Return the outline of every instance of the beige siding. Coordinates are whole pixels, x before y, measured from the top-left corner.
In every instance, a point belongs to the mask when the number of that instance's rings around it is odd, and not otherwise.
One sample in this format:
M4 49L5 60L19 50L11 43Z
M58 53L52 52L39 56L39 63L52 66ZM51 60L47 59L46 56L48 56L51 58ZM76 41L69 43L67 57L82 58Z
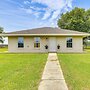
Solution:
M8 40L9 40L8 43L9 43L8 48L9 52L47 52L49 51L45 49L45 45L47 44L46 39L45 37L42 37L40 41L40 48L34 48L34 37L24 37L24 48L18 48L18 37L9 37Z
M66 45L66 38L68 37L58 37L57 40L57 46L59 44L60 45L60 49L56 51L59 52L83 52L83 44L82 37L72 37L73 39L73 47L71 48L67 48Z
M39 52L47 52L49 51L45 49L45 48L46 43L49 47L49 45L48 41L50 41L45 39L47 38L46 37L41 37L40 46L40 48L38 49L34 48L34 37L24 37L24 48L18 48L18 37L8 37L9 42L8 40L9 45L8 43L8 48L9 52L30 52L34 53ZM67 48L66 45L66 37L58 37L56 38L57 42L57 46L59 44L60 45L60 49L58 50L57 48L57 52L83 52L82 39L82 37L73 37L73 48ZM49 36L48 38L49 39Z

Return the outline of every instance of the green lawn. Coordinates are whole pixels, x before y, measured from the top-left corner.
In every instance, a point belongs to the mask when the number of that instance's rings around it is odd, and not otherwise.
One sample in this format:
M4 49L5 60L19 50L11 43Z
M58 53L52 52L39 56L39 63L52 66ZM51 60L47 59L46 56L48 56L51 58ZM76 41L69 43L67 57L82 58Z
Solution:
M90 53L90 49L85 49L84 52Z
M90 90L90 50L88 50L88 52L84 54L58 54L60 62L64 75L66 82L69 88L69 90Z
M0 53L5 52L9 51L8 50L8 48L6 47L4 48L0 48Z
M0 90L37 90L39 82L40 82L41 76L47 59L47 54L0 54Z

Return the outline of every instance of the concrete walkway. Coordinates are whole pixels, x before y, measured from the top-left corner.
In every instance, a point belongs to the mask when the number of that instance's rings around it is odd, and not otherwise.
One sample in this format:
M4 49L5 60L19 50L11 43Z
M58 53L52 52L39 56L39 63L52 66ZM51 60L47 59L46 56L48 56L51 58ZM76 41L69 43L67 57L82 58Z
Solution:
M40 84L38 88L38 90L68 90L67 86L65 82L61 68L59 64L58 58L56 53L49 53L46 65L44 70Z

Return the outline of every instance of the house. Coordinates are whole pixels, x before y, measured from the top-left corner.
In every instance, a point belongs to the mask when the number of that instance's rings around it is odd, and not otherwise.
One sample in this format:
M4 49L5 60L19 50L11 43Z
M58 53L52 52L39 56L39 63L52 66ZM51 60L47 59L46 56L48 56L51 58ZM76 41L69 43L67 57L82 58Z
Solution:
M8 51L11 52L28 52L35 53L40 52L38 53L53 52L83 52L83 37L88 36L89 34L81 32L69 30L66 30L58 28L46 27L41 28L32 29L17 31L3 34L1 35L8 37Z

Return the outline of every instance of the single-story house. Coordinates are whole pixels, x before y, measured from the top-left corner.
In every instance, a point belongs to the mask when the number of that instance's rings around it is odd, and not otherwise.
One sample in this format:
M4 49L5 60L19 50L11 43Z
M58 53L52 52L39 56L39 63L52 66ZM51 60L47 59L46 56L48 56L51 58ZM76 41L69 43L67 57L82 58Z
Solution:
M4 36L8 37L8 51L11 52L29 52L34 53L38 52L39 53L54 52L83 52L83 37L85 37L89 35L89 34L81 32L69 30L66 30L58 28L46 27L42 27L44 28L40 28L32 29L24 30L12 32L2 34L2 36Z

